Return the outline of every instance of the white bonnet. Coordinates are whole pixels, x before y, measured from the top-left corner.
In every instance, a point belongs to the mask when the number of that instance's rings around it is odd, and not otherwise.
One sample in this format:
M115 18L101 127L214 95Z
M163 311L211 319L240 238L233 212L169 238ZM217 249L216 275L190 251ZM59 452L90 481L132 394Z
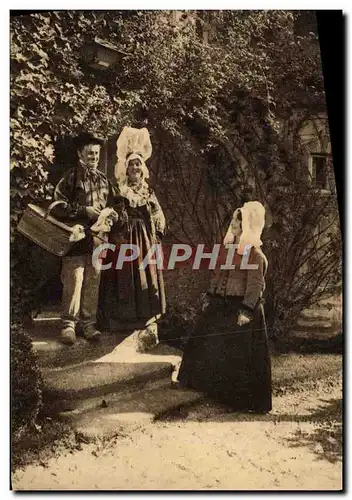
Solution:
M234 239L232 228L233 222L237 217L238 211L241 211L242 217L242 233L239 242L237 251L241 256L245 251L245 247L248 246L258 248L262 245L261 234L265 225L265 208L259 201L251 201L244 204L243 207L236 209L224 240L224 244L233 243Z

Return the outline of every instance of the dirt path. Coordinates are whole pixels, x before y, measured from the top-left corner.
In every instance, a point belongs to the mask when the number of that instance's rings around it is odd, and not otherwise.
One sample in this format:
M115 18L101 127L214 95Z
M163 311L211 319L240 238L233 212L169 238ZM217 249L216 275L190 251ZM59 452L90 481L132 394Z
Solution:
M109 443L91 444L84 445L82 450L50 459L47 465L32 465L13 474L13 489L31 490L66 489L75 490L181 489L250 489L337 490L342 488L341 437L341 380L319 383L316 387L274 398L274 410L270 415L260 416L229 413L223 407L206 402L188 410L184 410L138 430L131 435L117 438Z

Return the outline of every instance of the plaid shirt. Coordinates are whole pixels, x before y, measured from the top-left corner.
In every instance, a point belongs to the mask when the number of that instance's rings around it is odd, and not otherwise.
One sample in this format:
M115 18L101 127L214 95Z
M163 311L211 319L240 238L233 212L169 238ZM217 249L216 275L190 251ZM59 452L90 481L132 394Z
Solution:
M109 205L112 206L113 202L110 184L105 175L100 170L90 170L77 167L69 170L58 183L54 192L54 201L62 200L66 202L68 206L57 205L52 212L53 216L63 220L70 224L81 224L86 227L90 227L94 221L90 220L86 213L86 207L89 206L102 210ZM74 245L67 256L82 255L91 253L93 249L93 243L92 238L85 238Z
M55 207L53 214L60 218L77 223L80 222L87 225L91 225L92 221L87 218L85 207L90 206L101 210L107 206L110 202L109 198L110 194L110 185L105 175L100 170L89 170L78 167L71 169L65 174L56 187L54 194L54 200L61 200L67 202L67 207L59 206Z

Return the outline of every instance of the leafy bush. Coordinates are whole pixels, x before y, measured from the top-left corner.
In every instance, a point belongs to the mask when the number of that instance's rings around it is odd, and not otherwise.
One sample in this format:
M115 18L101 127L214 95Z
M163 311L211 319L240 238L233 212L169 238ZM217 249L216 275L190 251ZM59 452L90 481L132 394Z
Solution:
M67 454L82 450L82 444L86 443L90 441L94 441L94 438L88 439L76 431L74 431L69 423L62 421L53 419L50 417L46 417L39 420L40 425L30 433L24 435L12 442L11 457L11 467L12 473L28 465L39 464L42 466L48 463L49 459L61 457Z
M189 335L194 328L200 311L196 307L188 306L190 307L185 307L177 305L169 305L167 312L163 317L159 324L159 337L160 341L182 349Z
M19 325L12 325L11 330L11 406L12 432L13 440L20 436L29 428L34 425L42 404L42 380L36 357L33 351L30 337L25 332Z

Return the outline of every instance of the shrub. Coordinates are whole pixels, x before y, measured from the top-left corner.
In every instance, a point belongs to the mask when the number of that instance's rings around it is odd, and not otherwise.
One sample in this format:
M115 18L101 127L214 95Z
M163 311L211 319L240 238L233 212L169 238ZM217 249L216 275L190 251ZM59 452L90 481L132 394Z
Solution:
M42 379L37 360L32 348L31 339L19 325L12 325L11 330L11 406L12 432L13 440L20 436L34 424L42 404Z
M187 307L176 305L169 305L167 312L163 317L159 325L159 337L161 341L179 348L182 348L191 332L194 328L200 313L200 309L191 306Z

